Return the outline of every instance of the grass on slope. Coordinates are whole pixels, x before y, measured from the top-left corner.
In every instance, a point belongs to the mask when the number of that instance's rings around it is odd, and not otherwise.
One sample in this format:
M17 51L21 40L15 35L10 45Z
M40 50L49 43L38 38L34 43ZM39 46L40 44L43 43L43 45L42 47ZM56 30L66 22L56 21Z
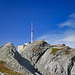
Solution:
M65 50L65 54L67 55L70 54L71 51L67 50Z
M52 48L52 52L49 54L54 54L55 55L57 51L62 50L64 49L62 48L60 49L56 48ZM70 51L68 49L63 52L67 55L70 54Z
M61 50L63 49L53 48L52 47L52 52L49 54L54 54L55 55L57 51Z
M7 64L5 62L1 61L0 62L0 72L4 73L6 75L26 75L21 73L20 73L13 71L5 66Z

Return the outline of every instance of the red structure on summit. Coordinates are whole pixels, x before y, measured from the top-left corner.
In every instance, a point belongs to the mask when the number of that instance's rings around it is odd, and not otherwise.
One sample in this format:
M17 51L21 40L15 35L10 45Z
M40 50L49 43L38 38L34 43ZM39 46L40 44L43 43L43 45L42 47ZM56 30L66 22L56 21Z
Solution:
M33 43L33 22L31 22L31 43Z
M65 46L67 45L63 44L61 45Z

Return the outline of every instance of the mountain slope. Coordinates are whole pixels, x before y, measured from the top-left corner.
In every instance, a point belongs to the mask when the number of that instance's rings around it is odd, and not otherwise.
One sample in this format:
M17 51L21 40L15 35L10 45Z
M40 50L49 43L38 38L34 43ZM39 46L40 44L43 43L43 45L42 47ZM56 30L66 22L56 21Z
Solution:
M30 44L29 45L25 47L23 51L22 50L20 54L23 55L21 56L27 59L34 65L39 59L46 51L46 50L50 48L51 45L47 44L48 43L43 40L39 40L41 41L35 41L34 43Z
M12 43L8 43L0 47L0 61L1 61L5 62L7 66L5 67L16 72L22 73L25 74L30 74L31 75L31 73L26 69L24 69L22 65L24 65L21 63L28 60L24 59L22 59L21 55L18 53ZM23 60L24 60L25 61L23 61ZM26 64L26 63L25 62L25 64Z
M18 72L21 75L74 75L75 73L75 49L69 48L71 47L65 46L51 45L44 41L45 40L40 40L38 41L33 42L35 43L30 44L23 49L20 54L18 53L12 43L8 43L0 47L0 74L8 73L7 74L7 75L11 75L9 74L14 75L12 74L16 75L17 75Z
M36 68L44 75L74 75L75 73L75 49L73 49L67 46L58 47L58 46L46 44L48 43L43 40L40 40L35 42L34 43L29 45L25 47L23 51L20 53L22 56L23 57L30 61L33 66L34 64L35 68Z
M17 74L23 75L27 75L22 73L21 73L11 70L13 69L8 68L6 63L2 61L0 61L0 75L19 75Z

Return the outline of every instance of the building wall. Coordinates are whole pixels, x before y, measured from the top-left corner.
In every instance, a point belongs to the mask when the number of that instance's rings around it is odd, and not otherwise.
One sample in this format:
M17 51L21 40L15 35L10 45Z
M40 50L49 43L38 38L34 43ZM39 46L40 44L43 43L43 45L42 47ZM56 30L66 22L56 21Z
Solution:
M59 44L56 46L61 47L62 47L62 44Z
M58 47L67 46L65 44L59 44L57 45Z
M29 44L27 43L23 44L26 46Z
M18 48L18 52L22 51L24 46L25 45L19 45Z

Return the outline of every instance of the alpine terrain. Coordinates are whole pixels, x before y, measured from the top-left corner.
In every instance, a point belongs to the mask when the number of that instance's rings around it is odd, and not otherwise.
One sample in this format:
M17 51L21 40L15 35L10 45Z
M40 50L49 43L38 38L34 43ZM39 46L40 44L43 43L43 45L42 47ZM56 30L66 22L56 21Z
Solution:
M51 45L46 42L47 41L41 40L37 40L39 41L36 41L24 47L24 49L18 53L16 50L16 49L12 43L7 43L4 45L0 47L0 74L3 75L75 75L75 49L70 48L69 46L61 45Z

